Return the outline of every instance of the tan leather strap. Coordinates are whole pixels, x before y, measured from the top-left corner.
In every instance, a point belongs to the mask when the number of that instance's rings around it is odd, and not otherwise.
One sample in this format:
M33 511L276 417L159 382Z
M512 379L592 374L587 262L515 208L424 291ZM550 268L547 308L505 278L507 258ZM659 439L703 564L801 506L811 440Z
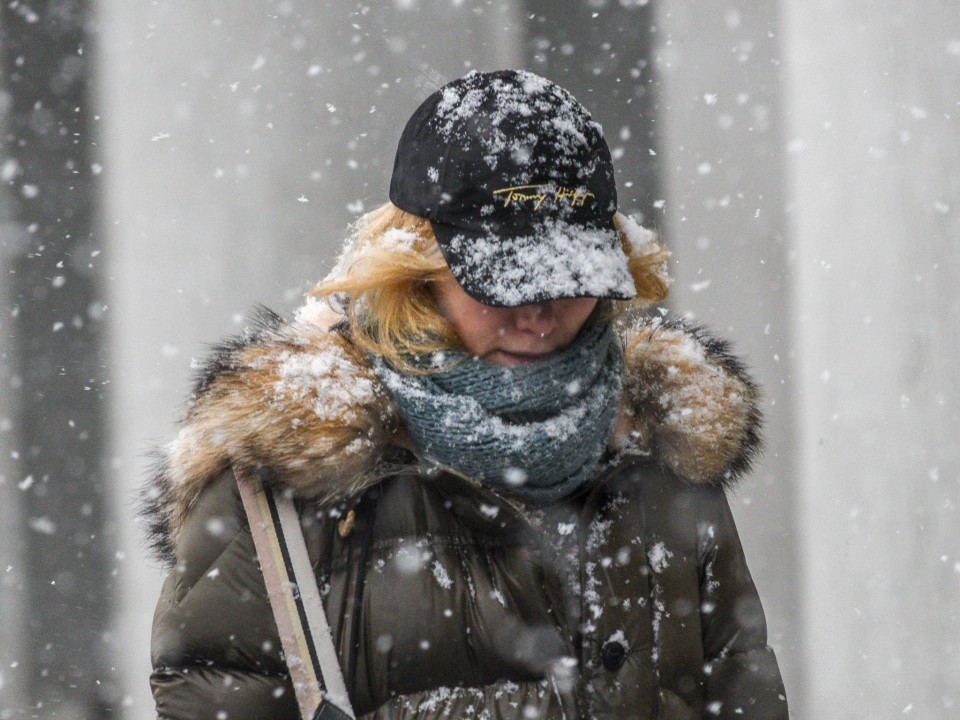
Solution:
M260 478L251 473L235 469L241 496L257 552L288 668L303 720L342 720L355 718L346 689L340 665L305 544L298 514L291 498L287 494L266 488Z

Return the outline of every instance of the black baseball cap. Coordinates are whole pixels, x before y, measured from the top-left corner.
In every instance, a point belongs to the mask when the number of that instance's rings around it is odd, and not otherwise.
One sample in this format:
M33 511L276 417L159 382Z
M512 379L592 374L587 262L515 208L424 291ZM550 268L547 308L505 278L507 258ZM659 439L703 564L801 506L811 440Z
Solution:
M586 297L630 299L637 293L613 219L618 204L612 162L600 125L570 93L549 80L527 71L502 70L488 73L473 72L438 89L420 105L406 125L399 142L389 192L390 201L399 208L429 220L447 264L461 287L479 302L496 306L513 306L559 298Z

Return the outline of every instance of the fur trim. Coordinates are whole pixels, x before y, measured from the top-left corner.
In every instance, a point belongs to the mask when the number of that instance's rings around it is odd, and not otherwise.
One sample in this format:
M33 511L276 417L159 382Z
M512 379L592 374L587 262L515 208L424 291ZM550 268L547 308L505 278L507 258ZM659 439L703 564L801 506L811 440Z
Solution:
M729 343L711 337L704 329L678 320L668 321L647 318L634 325L625 335L625 382L617 426L612 442L614 446L635 445L648 450L659 463L690 483L728 486L748 471L761 448L760 429L762 421L758 389L739 360L729 353Z
M180 432L172 442L158 452L152 477L141 496L141 513L146 519L151 550L165 561L171 560L177 534L190 508L204 487L232 466L260 472L301 496L328 502L357 492L370 484L374 467L397 427L397 416L387 393L369 369L364 358L342 335L301 316L288 324L266 308L260 308L253 329L216 347L200 372Z
M369 369L366 359L329 322L302 311L290 322L261 307L253 329L214 348L197 380L179 435L158 453L155 469L141 500L141 513L146 519L153 552L166 562L172 559L177 535L192 504L207 484L233 466L266 471L265 476L303 497L330 502L355 494L373 483L385 450L401 441L402 427L388 394ZM760 448L758 390L724 343L709 337L702 329L648 318L622 328L625 352L624 391L611 447L615 450L633 449L648 452L666 468L690 483L726 485L745 472Z

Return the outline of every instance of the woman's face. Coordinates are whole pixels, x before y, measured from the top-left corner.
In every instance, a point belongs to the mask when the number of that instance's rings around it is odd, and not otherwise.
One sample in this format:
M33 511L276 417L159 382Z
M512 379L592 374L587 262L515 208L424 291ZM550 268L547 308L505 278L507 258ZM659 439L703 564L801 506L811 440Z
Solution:
M511 366L530 364L545 360L553 353L564 349L571 344L597 304L597 298L577 298L553 300L508 308L488 306L473 299L459 285L451 275L430 285L442 315L453 327L468 352L493 364Z

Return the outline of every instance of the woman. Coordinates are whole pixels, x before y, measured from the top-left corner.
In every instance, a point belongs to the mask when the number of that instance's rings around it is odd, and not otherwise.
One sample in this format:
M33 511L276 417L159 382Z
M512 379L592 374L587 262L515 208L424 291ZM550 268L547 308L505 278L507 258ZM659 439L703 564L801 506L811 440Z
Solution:
M665 252L617 209L612 164L600 128L567 92L530 72L471 73L432 94L412 116L400 140L388 203L361 220L337 267L290 322L266 313L257 329L221 347L201 375L182 429L163 457L147 497L156 546L172 567L154 618L152 686L161 718L295 718L297 708L235 477L255 470L272 488L293 494L352 706L360 718L787 718L783 685L723 490L747 469L759 443L757 389L721 343L676 323L644 319L638 311L666 297Z

